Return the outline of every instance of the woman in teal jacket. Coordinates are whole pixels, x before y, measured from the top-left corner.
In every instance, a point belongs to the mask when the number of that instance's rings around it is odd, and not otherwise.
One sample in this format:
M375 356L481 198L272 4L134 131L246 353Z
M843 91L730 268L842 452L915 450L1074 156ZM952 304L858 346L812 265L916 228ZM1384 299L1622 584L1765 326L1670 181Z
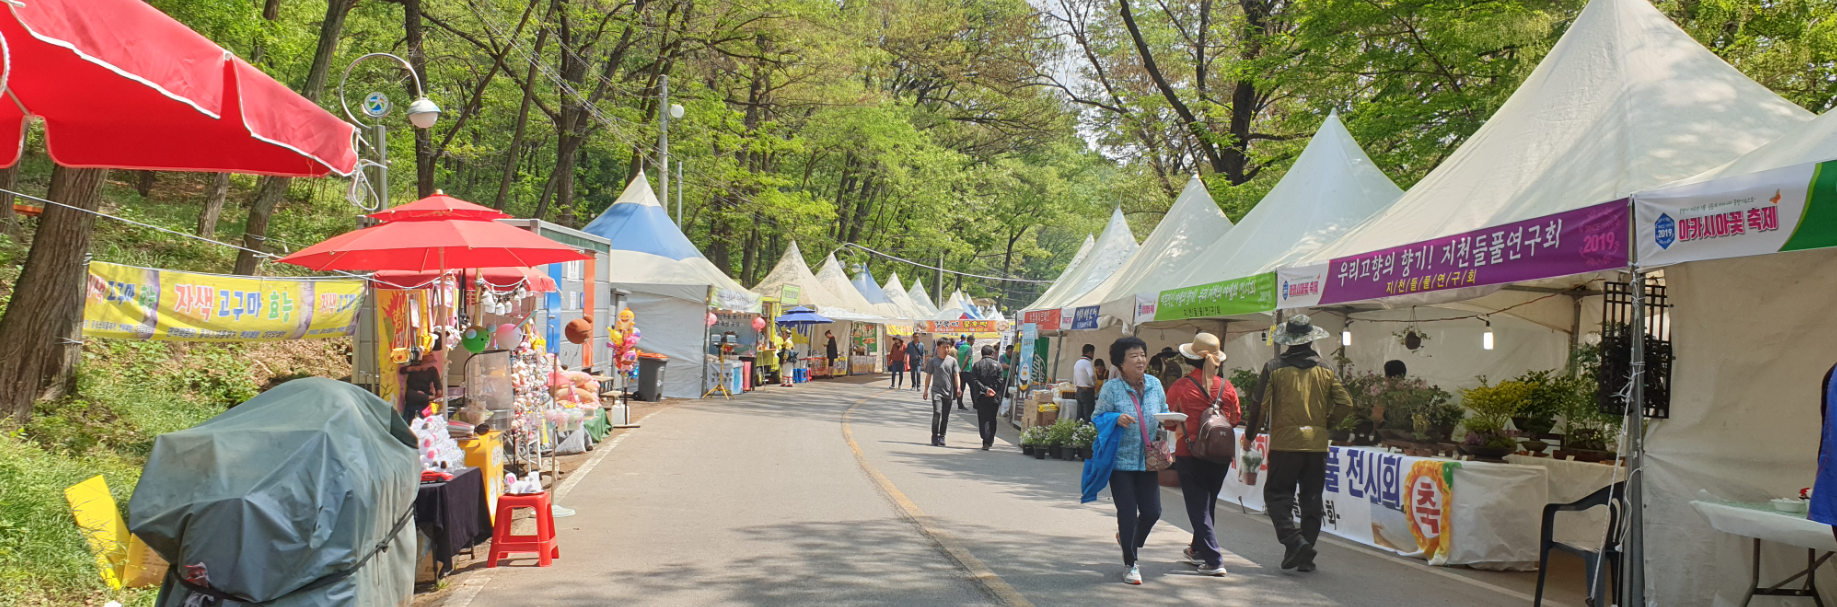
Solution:
M1139 585L1142 581L1137 560L1138 553L1161 513L1158 473L1146 469L1146 439L1151 440L1160 429L1153 419L1154 414L1168 412L1164 390L1159 380L1147 374L1148 357L1146 343L1136 337L1122 337L1110 346L1110 361L1120 376L1117 381L1106 382L1099 393L1094 418L1115 413L1116 450L1109 479L1112 497L1117 509L1118 539L1128 571L1124 576L1124 583Z

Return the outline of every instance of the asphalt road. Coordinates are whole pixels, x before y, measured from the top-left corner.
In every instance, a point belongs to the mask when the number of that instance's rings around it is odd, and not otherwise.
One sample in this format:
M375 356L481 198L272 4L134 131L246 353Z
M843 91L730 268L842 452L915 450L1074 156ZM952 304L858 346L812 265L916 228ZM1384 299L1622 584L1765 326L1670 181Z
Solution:
M1223 578L1200 577L1175 560L1191 535L1177 489L1163 490L1164 515L1143 553L1144 586L1121 585L1121 555L1114 542L1115 518L1107 496L1091 504L1078 504L1079 463L1022 458L1006 425L993 451L980 452L970 411L955 414L947 448L929 446L929 407L913 392L888 392L882 383L825 382L789 388L772 387L731 400L693 401L652 415L557 501L580 513L557 521L563 559L538 569L532 556L474 575L446 602L447 607L611 605L1099 605L1110 604L1340 606L1443 605L1528 605L1536 575L1438 568L1330 539L1321 542L1318 573L1302 574L1278 569L1281 552L1265 517L1220 504L1219 532L1230 574ZM1549 605L1581 606L1579 565L1566 561L1553 568Z

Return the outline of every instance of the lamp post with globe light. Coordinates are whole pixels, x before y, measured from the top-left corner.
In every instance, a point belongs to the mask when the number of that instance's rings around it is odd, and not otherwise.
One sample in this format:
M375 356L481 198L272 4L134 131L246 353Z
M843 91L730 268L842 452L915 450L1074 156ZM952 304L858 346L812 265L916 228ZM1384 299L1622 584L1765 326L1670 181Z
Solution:
M360 159L349 197L356 203L362 195L363 202L357 204L366 210L376 210L387 206L388 188L388 169L387 128L382 119L389 114L392 104L387 96L379 91L367 92L360 105L360 113L369 120L361 119L351 111L346 89L351 72L358 64L371 59L385 58L401 64L412 80L416 97L407 107L406 114L411 125L420 129L429 129L437 122L442 109L427 97L418 73L407 60L392 54L379 52L364 55L352 61L345 70L339 85L340 102L347 118L354 124L371 128L374 134L368 146L377 152L378 159L374 161ZM377 187L366 196L360 190L364 168L375 167L377 174ZM359 144L364 141L359 135Z

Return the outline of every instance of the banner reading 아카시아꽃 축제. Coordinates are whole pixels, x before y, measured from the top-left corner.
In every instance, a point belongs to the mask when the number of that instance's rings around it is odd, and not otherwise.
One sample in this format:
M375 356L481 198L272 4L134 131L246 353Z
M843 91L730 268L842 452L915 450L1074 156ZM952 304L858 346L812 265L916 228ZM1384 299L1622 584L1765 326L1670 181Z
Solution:
M336 338L354 332L365 285L363 279L264 278L183 272L91 262L87 279L83 326L84 336L144 340L225 342Z
M1162 291L1157 298L1154 320L1163 321L1257 313L1273 310L1275 305L1276 275L1270 272L1247 277Z
M1837 246L1837 161L1790 166L1749 174L1639 193L1635 197L1638 263L1643 267L1655 267L1691 261L1738 257Z

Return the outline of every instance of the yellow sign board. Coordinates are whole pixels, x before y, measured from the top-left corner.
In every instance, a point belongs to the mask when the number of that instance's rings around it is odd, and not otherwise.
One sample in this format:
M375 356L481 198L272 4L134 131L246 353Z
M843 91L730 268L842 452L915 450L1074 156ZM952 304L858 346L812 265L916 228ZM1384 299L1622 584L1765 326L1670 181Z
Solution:
M363 279L266 278L183 272L92 262L89 266L83 328L85 336L145 340L227 342L246 341L273 341L343 337L354 332L365 286Z

